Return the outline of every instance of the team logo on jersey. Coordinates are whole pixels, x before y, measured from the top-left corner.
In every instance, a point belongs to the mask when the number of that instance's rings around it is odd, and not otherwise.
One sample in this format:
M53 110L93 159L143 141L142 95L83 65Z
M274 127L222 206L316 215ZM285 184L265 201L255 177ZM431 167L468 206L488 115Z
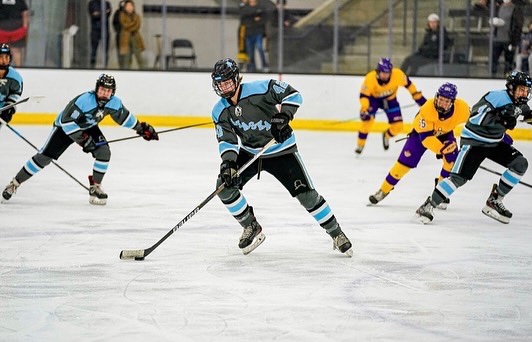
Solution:
M3 85L7 84L7 79L0 79L0 86L5 86Z
M238 104L235 108L235 115L238 117L242 115L242 109Z
M294 181L294 190L297 190L302 187L305 188L308 186L302 181L298 179Z
M104 118L105 114L103 109L99 109L96 114L95 117L96 121L100 121Z

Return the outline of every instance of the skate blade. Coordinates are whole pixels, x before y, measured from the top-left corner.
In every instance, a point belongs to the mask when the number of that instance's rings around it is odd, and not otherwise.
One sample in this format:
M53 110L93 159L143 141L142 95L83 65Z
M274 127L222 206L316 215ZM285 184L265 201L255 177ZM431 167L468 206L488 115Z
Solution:
M487 206L486 206L482 209L482 213L483 213L487 216L495 220L504 224L509 224L510 220L510 219L501 215L495 210Z
M253 251L263 243L265 239L265 237L264 233L260 233L260 234L256 236L253 243L248 246L241 249L244 255L246 255L252 252Z
M106 205L107 199L100 199L96 197L92 196L90 196L89 199L89 203L93 205Z

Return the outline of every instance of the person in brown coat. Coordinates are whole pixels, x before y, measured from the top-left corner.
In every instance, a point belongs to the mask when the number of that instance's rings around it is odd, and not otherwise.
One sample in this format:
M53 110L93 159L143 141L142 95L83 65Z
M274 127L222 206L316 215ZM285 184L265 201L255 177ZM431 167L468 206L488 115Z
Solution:
M140 69L144 68L145 64L141 54L145 50L145 45L140 31L141 23L141 18L135 11L135 6L134 2L130 0L125 0L123 8L119 15L119 20L121 29L119 36L118 46L119 54L119 65L121 69L130 69L133 55L135 56L137 63Z

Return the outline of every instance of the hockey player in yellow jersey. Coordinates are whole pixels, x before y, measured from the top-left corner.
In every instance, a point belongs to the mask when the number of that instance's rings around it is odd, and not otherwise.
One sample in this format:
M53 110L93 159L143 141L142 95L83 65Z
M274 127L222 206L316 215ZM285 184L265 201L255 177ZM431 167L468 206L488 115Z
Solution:
M409 134L408 138L397 160L389 172L378 191L369 197L370 204L376 204L386 197L397 184L411 169L416 167L427 149L434 153L438 159L442 159L443 165L436 183L443 179L448 177L458 154L457 142L453 132L455 128L468 120L470 113L469 106L464 100L457 98L457 87L450 83L445 83L439 87L434 98L427 101L420 109L413 121L413 129ZM448 201L440 204L439 209L446 209Z
M365 77L360 92L360 110L361 126L358 135L357 146L354 152L358 155L362 153L367 139L368 134L375 120L376 113L379 109L383 109L387 116L390 126L382 135L383 146L386 151L389 147L389 138L399 134L403 128L403 120L400 106L397 100L397 92L400 87L405 87L410 93L417 104L421 106L426 102L425 98L403 71L398 68L394 68L389 58L381 58L378 63L376 69L369 72Z

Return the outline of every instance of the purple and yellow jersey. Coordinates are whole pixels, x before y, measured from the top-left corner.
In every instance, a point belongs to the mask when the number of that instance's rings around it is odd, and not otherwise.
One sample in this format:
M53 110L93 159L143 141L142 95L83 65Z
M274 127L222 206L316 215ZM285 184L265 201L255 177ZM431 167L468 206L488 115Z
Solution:
M443 143L437 138L440 136L448 133L454 130L458 125L466 123L469 118L470 112L468 104L462 99L456 99L451 109L452 113L447 119L442 120L441 121L434 105L435 98L427 100L427 101L420 109L413 121L413 128L419 135L423 146L435 153L438 154L443 147Z
M370 99L383 100L389 101L396 98L399 87L405 87L409 92L414 100L419 100L423 97L422 93L418 91L416 87L405 73L400 68L393 68L391 72L390 79L386 84L379 84L376 70L370 71L366 75L360 90L360 104L361 112L368 112L370 105Z

